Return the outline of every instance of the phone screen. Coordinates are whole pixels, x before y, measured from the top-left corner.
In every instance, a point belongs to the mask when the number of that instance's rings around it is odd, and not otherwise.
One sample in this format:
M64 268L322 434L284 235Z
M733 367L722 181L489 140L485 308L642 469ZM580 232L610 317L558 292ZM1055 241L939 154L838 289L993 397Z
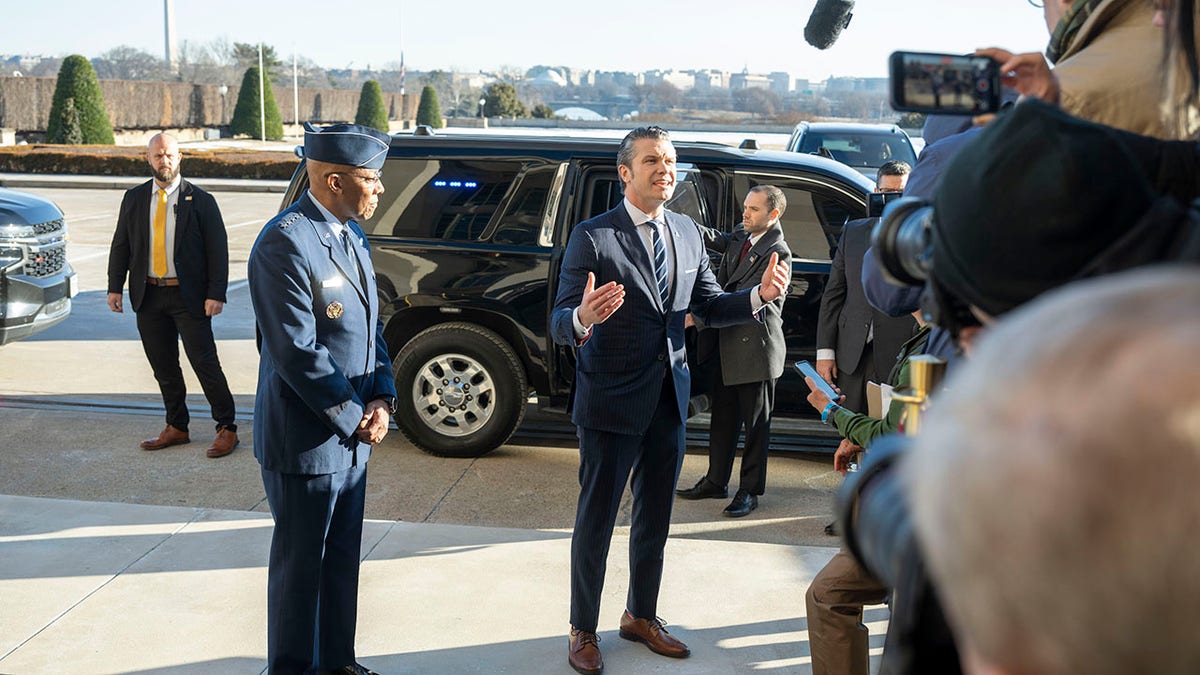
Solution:
M811 364L807 361L798 361L794 365L797 370L803 375L811 378L819 389L831 400L835 401L841 396L836 391L831 384L824 380Z
M890 57L889 70L892 108L897 111L973 115L995 112L999 109L1000 93L998 64L987 57L913 52L894 52Z

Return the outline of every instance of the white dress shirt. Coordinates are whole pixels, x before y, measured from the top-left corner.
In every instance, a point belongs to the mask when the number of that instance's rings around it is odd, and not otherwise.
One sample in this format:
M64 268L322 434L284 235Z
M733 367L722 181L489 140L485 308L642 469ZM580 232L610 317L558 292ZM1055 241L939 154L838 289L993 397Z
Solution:
M165 228L166 256L167 270L165 278L176 278L176 272L174 258L176 227L176 215L181 182L181 177L177 175L171 184L161 189L157 182L152 182L148 228L150 245L147 254L147 268L150 276L154 276L154 223L156 212L158 208L159 190L165 189L167 193Z

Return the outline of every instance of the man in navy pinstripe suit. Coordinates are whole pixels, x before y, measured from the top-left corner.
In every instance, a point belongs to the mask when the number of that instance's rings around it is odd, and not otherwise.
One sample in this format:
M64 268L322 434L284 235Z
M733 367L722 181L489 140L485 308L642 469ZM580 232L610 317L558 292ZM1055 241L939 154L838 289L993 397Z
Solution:
M565 251L551 326L555 342L579 348L572 408L580 442L580 495L572 541L570 665L581 674L596 675L604 669L596 632L609 543L626 481L630 480L633 497L629 590L619 635L643 643L658 654L682 659L691 653L687 646L667 633L657 615L657 602L674 491L684 453L684 427L690 384L684 341L684 319L689 311L714 328L760 320L760 308L785 293L788 273L773 257L758 287L724 294L712 272L696 222L688 217L663 209L676 187L676 153L665 129L643 126L626 135L618 152L618 171L625 186L625 199L615 208L574 228Z

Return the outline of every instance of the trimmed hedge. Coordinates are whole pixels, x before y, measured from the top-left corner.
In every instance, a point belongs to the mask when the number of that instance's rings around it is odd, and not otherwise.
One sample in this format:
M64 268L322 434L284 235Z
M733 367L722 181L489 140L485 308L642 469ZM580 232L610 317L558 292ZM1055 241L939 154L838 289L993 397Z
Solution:
M90 62L82 55L70 55L63 61L58 74L47 129L47 140L52 143L63 143L70 142L66 137L68 129L63 124L67 119L66 102L71 100L78 120L78 129L82 144L111 144L115 143L112 125L105 107L97 76Z
M389 133L388 115L385 105L380 84L374 80L368 80L362 85L359 102L354 124L370 127L385 133Z
M416 124L421 125L427 125L433 128L442 128L443 124L437 93L435 88L430 85L426 85L422 90L420 97L416 118Z
M231 133L248 135L252 138L260 138L264 129L260 122L260 85L259 70L257 66L251 66L245 73L239 92L231 123ZM267 77L264 100L261 106L265 108L265 134L267 140L280 140L283 136L282 118L274 97L273 87Z
M9 173L92 175L141 176L150 177L150 168L145 157L145 148L141 146L69 146L35 145L0 147L0 172ZM285 180L290 179L299 161L294 155L287 152L242 150L189 150L184 148L181 173L185 177L208 178L265 179Z

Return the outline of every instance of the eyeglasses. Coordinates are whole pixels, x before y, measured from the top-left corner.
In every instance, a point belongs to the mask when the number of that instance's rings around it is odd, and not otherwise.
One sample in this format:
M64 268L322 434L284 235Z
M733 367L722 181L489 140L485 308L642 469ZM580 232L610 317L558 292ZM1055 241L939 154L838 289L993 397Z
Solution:
M1027 0L1030 5L1037 8L1044 8L1044 0Z
M377 184L382 182L383 173L381 170L376 172L373 176L366 176L347 172L335 171L329 173L332 174L344 175L361 180L367 187L373 187Z

